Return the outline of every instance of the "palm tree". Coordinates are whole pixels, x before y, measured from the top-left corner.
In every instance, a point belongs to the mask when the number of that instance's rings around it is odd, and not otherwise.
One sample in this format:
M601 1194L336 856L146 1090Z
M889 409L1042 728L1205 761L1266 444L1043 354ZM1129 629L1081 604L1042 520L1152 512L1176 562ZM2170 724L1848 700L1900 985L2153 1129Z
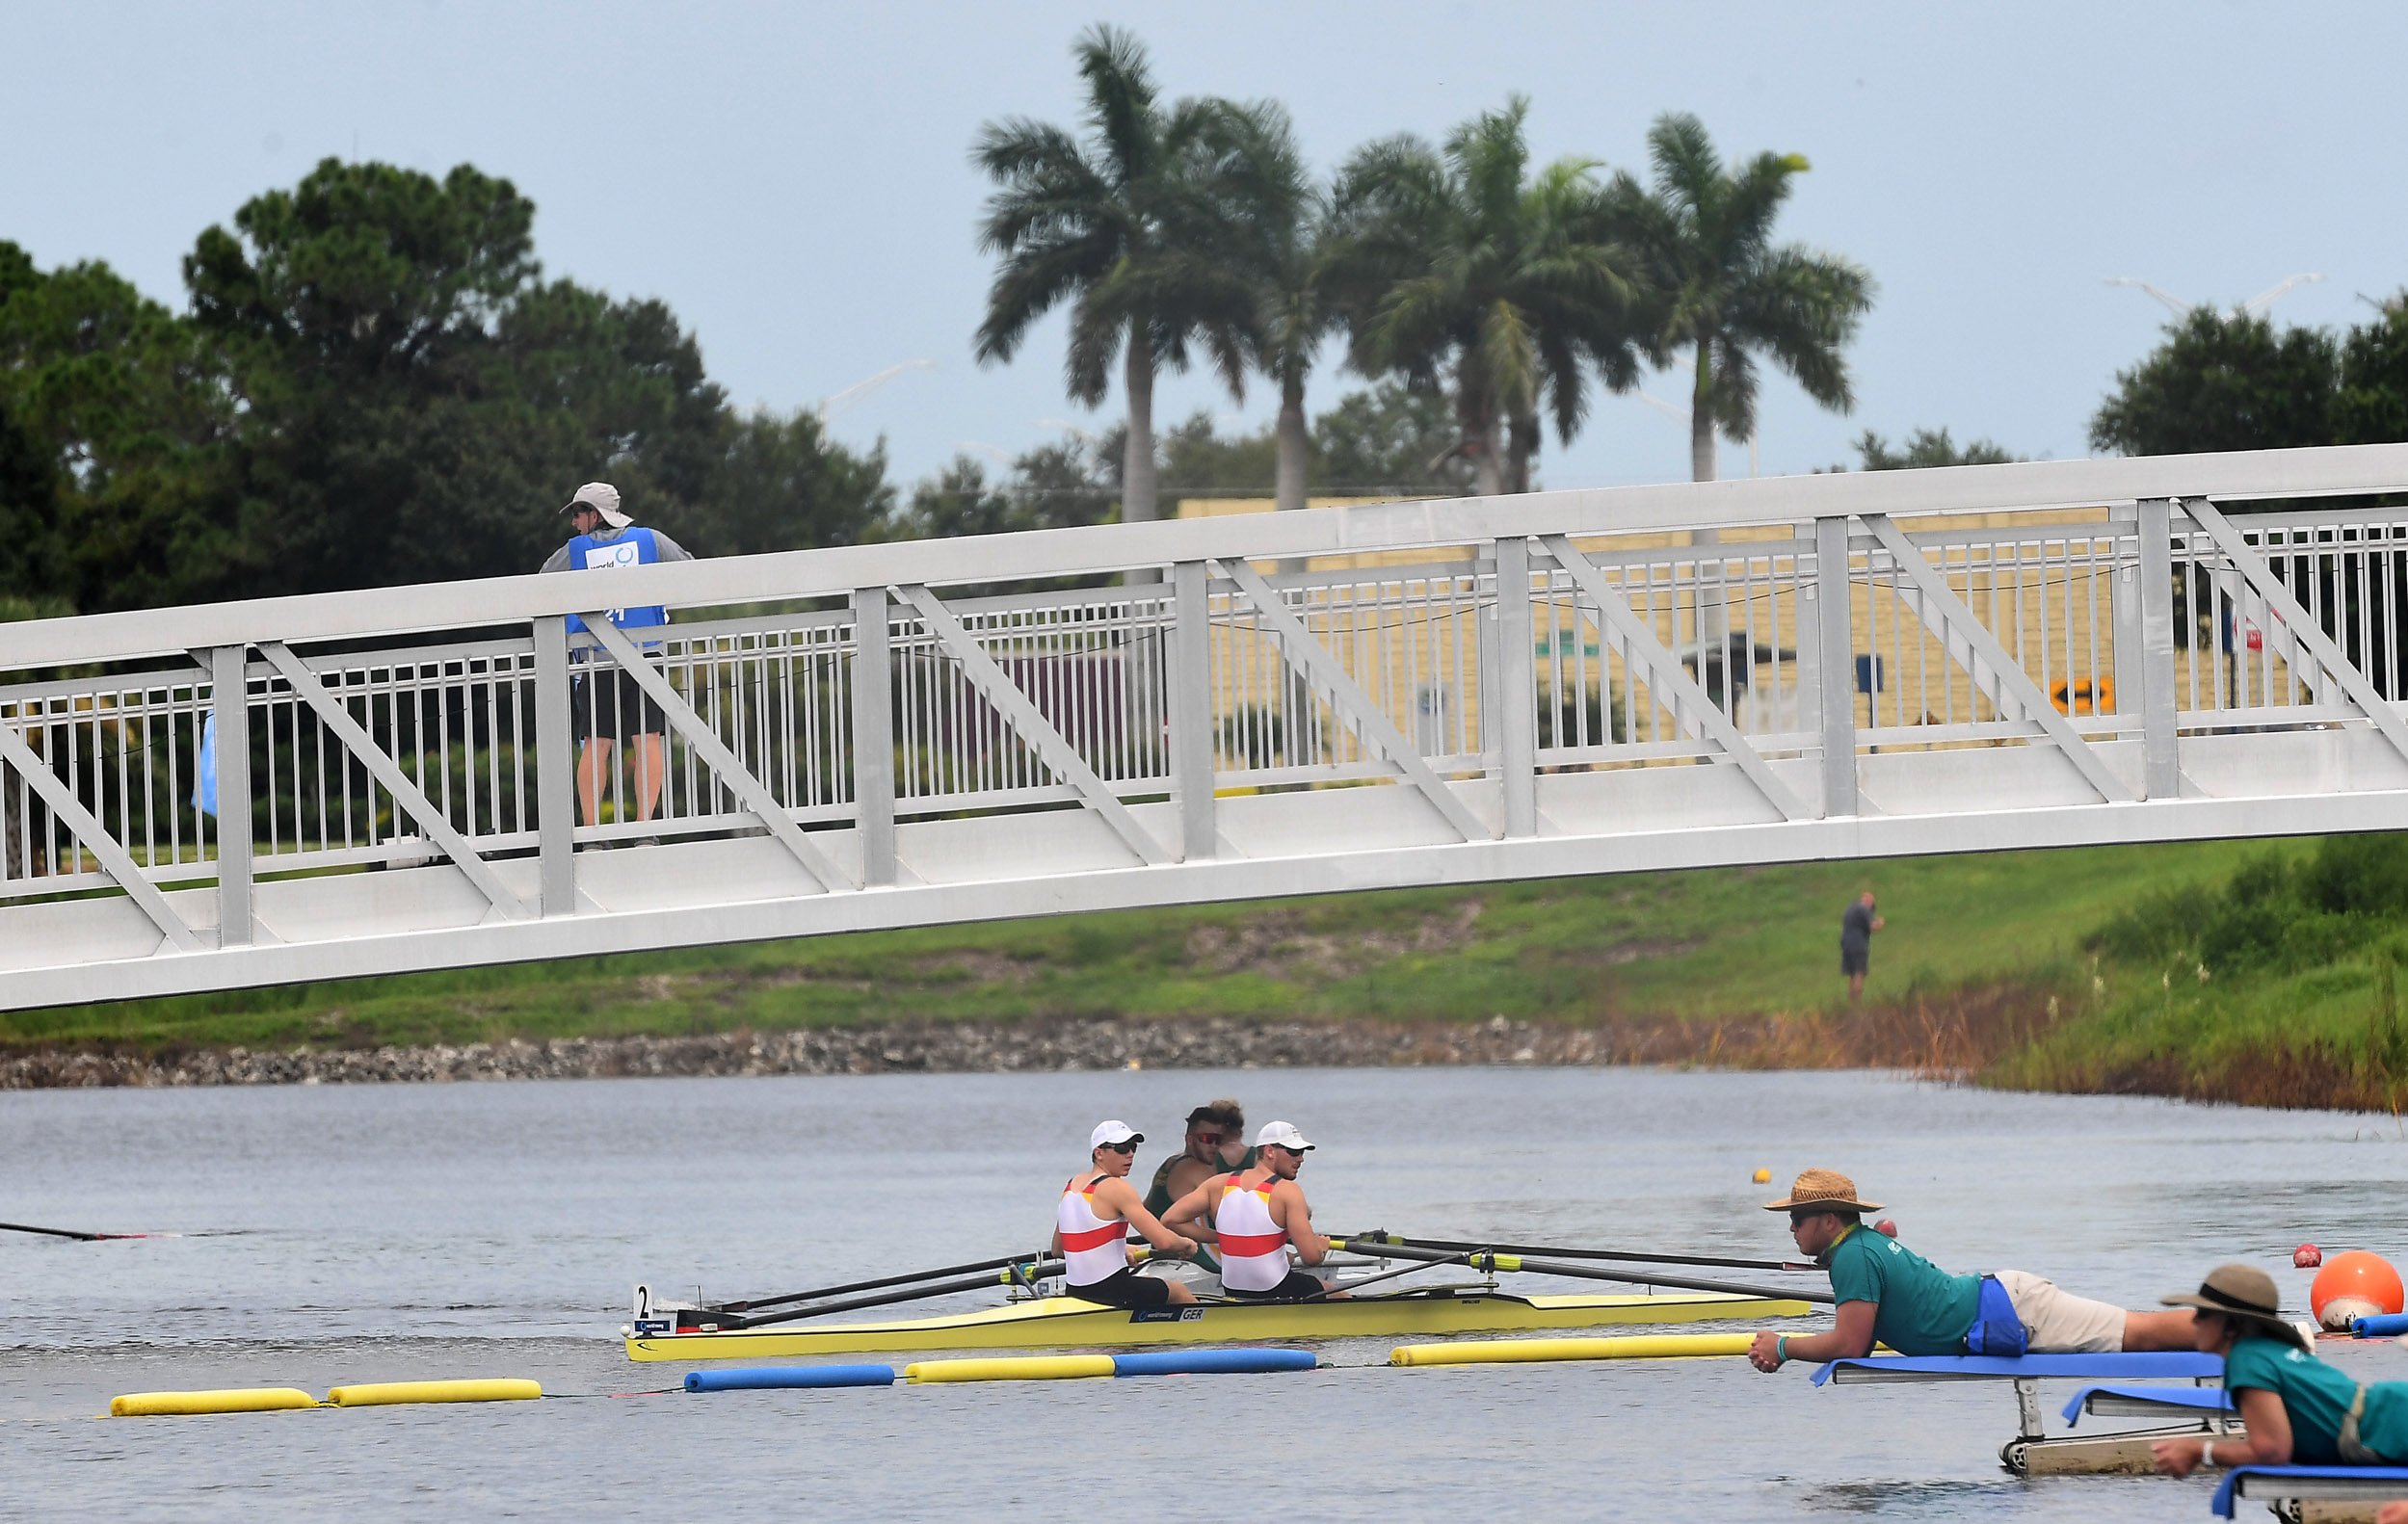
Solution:
M1527 490L1529 460L1539 446L1541 409L1551 412L1559 436L1568 444L1586 415L1588 370L1593 364L1614 390L1636 384L1639 331L1629 320L1639 294L1624 252L1611 241L1612 207L1589 159L1567 157L1528 176L1525 97L1514 96L1503 111L1485 113L1452 131L1442 149L1407 134L1361 149L1341 172L1332 218L1331 278L1348 311L1353 364L1369 375L1395 374L1414 386L1451 387L1461 439L1455 451L1471 460L1481 494Z
M1229 121L1236 133L1233 159L1245 166L1253 200L1242 233L1258 296L1250 334L1254 362L1280 389L1280 407L1275 428L1275 510L1286 511L1305 507L1310 448L1305 407L1306 385L1323 339L1338 326L1339 315L1331 299L1325 258L1330 198L1307 174L1288 116L1281 106L1265 102L1233 109Z
M1654 296L1652 344L1658 364L1683 350L1693 357L1692 479L1705 482L1716 476L1715 432L1742 440L1754 436L1759 376L1753 352L1761 352L1796 380L1814 401L1845 413L1853 407L1853 393L1842 352L1870 304L1874 282L1865 270L1842 257L1771 241L1773 223L1790 192L1790 179L1810 168L1804 156L1760 153L1727 172L1697 117L1676 113L1660 117L1648 134L1655 185L1651 195L1627 174L1617 176L1613 191L1622 235L1641 256Z
M1000 256L975 350L981 361L1008 361L1034 323L1060 302L1072 305L1066 384L1072 398L1092 407L1105 399L1114 355L1121 355L1128 411L1123 487L1124 520L1151 520L1158 514L1152 392L1158 367L1186 368L1191 343L1201 345L1234 397L1241 398L1256 297L1242 260L1229 257L1231 239L1257 200L1233 107L1215 99L1187 99L1163 107L1141 43L1125 32L1101 24L1082 34L1072 49L1087 90L1084 142L1064 128L1019 117L985 125L972 158L997 184L980 232L980 250Z

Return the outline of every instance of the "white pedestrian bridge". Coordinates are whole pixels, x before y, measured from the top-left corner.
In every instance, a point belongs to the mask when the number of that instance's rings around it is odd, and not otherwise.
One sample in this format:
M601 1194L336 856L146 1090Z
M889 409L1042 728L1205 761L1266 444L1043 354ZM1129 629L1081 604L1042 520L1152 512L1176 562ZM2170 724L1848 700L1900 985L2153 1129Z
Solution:
M21 1008L555 957L1181 903L1711 865L2408 828L2408 444L2249 454L2033 463L1420 501L806 552L99 616L0 626L0 1008ZM578 708L624 670L666 715L665 787L652 819L625 768L611 768L594 824L580 818ZM568 617L661 604L668 627L571 633Z

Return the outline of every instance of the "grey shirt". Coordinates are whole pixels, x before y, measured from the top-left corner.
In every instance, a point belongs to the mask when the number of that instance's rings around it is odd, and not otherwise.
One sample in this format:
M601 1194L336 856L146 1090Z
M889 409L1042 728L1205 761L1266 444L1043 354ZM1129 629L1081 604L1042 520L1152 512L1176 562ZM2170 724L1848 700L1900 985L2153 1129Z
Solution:
M1875 909L1859 902L1850 906L1843 914L1841 944L1843 951L1868 951Z
M696 558L663 532L653 529L652 534L659 561L663 563L688 561ZM546 561L540 569L541 574L569 570L570 545L565 541ZM626 529L613 529L603 524L590 538L598 543L610 543L636 526L631 525Z

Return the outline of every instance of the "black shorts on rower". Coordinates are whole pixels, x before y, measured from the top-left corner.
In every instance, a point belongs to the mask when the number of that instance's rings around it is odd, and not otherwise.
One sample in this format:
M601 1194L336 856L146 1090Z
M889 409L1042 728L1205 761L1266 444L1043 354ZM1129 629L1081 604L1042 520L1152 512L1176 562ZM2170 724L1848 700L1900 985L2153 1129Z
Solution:
M1170 1299L1169 1282L1156 1277L1143 1276L1125 1268L1107 1278L1091 1284L1066 1286L1066 1296L1107 1305L1137 1309L1166 1306Z
M1327 1289L1320 1279L1300 1270L1292 1270L1280 1284L1266 1291L1226 1290L1225 1294L1231 1301L1255 1302L1259 1301L1293 1301L1323 1299Z

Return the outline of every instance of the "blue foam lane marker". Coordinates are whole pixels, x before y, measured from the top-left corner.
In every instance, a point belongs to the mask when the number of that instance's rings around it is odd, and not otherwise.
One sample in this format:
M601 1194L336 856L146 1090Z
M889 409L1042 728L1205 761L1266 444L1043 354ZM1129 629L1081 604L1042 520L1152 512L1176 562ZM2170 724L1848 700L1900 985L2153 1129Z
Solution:
M2361 1338L2391 1337L2408 1332L2408 1313L2379 1315L2355 1319L2352 1326L2354 1334Z
M858 1364L795 1367L762 1367L689 1372L683 1383L688 1392L891 1385L896 1379L894 1369L886 1365Z
M1314 1369L1316 1360L1312 1352L1282 1349L1225 1349L1133 1354L1113 1356L1116 1377L1162 1375L1251 1373Z

